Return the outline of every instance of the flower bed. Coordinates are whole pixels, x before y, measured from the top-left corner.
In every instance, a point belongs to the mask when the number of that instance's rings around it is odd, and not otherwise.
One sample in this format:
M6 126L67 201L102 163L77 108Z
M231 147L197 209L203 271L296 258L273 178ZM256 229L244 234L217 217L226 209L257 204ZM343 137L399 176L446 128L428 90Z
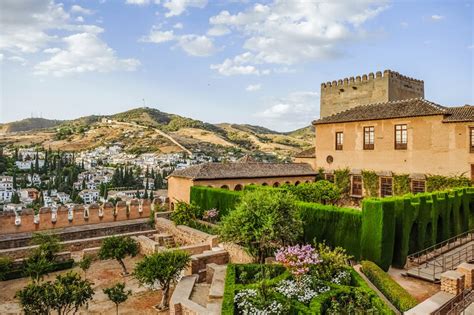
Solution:
M269 265L247 264L236 265L231 263L227 269L224 298L222 309L222 314L254 314L258 313L271 314L355 314L362 309L366 313L372 310L374 314L394 314L367 285L361 277L350 267L344 267L329 279L322 279L315 275L310 273L303 275L299 278L295 277L289 270L278 264Z

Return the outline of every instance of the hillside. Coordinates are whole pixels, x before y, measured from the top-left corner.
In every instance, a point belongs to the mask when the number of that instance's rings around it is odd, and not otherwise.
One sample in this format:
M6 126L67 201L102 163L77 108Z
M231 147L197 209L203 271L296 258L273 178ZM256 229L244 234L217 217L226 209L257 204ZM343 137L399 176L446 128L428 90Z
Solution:
M304 128L291 133L280 133L264 127L242 124L211 124L202 121L163 112L153 108L137 108L128 111L106 116L88 116L66 121L49 121L43 125L21 124L22 128L21 133L10 127L21 122L4 124L10 126L0 133L0 144L9 145L23 145L36 144L55 149L68 150L83 150L118 142L122 143L127 151L131 153L159 152L166 153L188 150L194 152L202 152L213 155L218 155L228 151L259 152L266 154L275 154L282 157L290 156L306 148L311 146L313 134L310 127Z
M0 124L0 133L6 133L19 132L37 130L48 128L51 128L57 126L63 122L59 120L52 120L41 118L28 118L23 120L2 124Z

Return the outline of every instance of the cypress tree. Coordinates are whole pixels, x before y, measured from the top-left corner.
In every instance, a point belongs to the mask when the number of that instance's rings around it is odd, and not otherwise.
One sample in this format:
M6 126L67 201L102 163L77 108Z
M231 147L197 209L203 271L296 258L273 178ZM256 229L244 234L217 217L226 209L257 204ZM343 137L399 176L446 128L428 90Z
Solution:
M13 175L13 180L12 178L13 185L13 189L16 189L17 187L17 181L16 168L14 168Z

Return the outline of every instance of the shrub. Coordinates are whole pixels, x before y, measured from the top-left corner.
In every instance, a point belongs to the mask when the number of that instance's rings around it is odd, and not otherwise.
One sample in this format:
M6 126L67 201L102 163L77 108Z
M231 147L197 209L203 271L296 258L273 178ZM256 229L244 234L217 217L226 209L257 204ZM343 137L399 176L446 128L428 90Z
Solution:
M378 196L379 188L379 176L375 173L377 172L364 170L363 172L362 170L363 183L364 187L367 197L376 197Z
M116 236L105 238L99 251L99 258L102 260L111 259L115 259L121 266L123 270L124 275L128 274L126 267L123 260L127 255L133 257L137 255L139 249L138 244L135 240L130 237Z
M393 193L395 196L399 196L404 195L410 193L411 189L410 188L410 180L409 175L405 174L400 174L402 175L394 175L393 178Z
M220 213L220 217L224 216L228 213L235 208L242 194L241 192L227 190L225 189L213 188L201 186L193 186L191 188L190 199L191 203L194 203L202 209L218 209Z
M311 273L316 277L321 280L330 281L341 272L345 270L349 265L349 261L353 256L348 255L344 249L340 247L336 247L335 249L332 249L324 243L319 243L316 248L320 258L321 262L311 268Z
M193 202L190 204L180 201L175 204L175 210L171 214L171 220L177 225L190 225L192 221L202 218L203 213L202 209Z
M11 269L12 265L13 262L11 258L7 257L0 257L0 281L5 279L6 276Z
M281 246L294 243L298 240L302 233L302 223L299 218L294 197L289 193L267 190L258 190L245 193L242 198L236 209L227 215L222 221L219 229L219 233L222 241L234 242L245 247L252 256L260 262L264 261L265 257L273 256L274 250Z
M427 192L439 191L444 190L455 188L467 187L471 186L471 180L463 175L449 177L438 175L428 175L426 181L426 188Z
M344 197L348 197L350 190L350 184L351 180L350 179L350 170L347 168L344 169L334 170L335 182L336 186L338 187L341 193Z
M334 184L325 180L321 180L313 183L303 183L297 186L291 185L286 185L282 187L291 192L298 200L306 202L315 202L324 204L329 203L333 204L339 200L341 196L341 190Z
M387 298L399 311L404 312L412 308L418 304L417 300L412 297L407 291L396 282L387 274L375 264L369 261L363 261L361 270L367 277Z

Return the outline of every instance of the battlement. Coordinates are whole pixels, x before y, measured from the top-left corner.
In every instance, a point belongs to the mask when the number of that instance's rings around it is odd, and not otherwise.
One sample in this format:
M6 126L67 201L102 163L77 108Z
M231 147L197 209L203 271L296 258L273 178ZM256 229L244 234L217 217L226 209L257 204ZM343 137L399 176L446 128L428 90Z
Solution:
M144 218L148 218L155 203L145 199L118 202L115 206L111 203L84 205L71 205L56 207L43 207L36 213L31 209L24 209L18 212L11 211L7 211L0 213L0 234L7 234L25 232L31 232L62 228L66 227L129 220Z
M321 83L321 117L329 116L357 106L373 103L380 103L399 100L424 97L424 81L409 77L392 70L385 70L382 72L378 70L375 74L372 72L354 77L347 77L342 79Z

